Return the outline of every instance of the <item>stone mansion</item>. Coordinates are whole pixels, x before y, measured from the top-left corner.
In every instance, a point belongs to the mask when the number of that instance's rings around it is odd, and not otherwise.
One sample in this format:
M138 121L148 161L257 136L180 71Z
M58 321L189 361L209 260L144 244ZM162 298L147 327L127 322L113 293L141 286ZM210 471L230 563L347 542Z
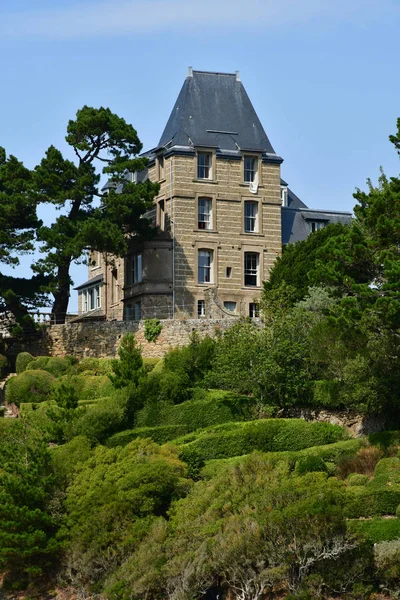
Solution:
M158 229L157 236L147 241L132 240L129 254L123 258L116 258L112 264L99 253L93 253L87 282L78 286L80 318L115 320L137 320L148 318L218 318L240 316L257 316L257 303L261 293L263 281L268 279L270 270L285 244L305 239L308 234L332 222L349 222L352 214L310 209L293 193L282 179L280 171L283 160L274 150L245 90L238 73L232 74L197 71L190 69L157 147L145 154L149 160L147 171L130 174L133 182L149 178L160 183L160 190L152 210L146 215Z

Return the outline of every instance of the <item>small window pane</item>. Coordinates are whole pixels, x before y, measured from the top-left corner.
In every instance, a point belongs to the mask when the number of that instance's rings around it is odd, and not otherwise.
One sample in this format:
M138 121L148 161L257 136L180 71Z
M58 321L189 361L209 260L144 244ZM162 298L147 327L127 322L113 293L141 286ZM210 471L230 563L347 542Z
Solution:
M205 317L205 300L198 300L197 307L197 314L199 318L201 317Z
M256 159L253 157L245 156L244 159L244 181L250 183L255 181L256 169Z
M198 203L198 228L207 230L212 229L212 200L208 198L199 198Z
M211 179L211 153L202 153L198 152L198 179Z
M212 279L211 274L212 276L211 268L212 270L212 251L206 250L199 250L198 255L198 283L211 283Z
M324 222L320 221L313 221L310 223L311 227L311 232L314 232L323 228L324 228L325 224Z
M234 312L236 312L236 309L237 303L232 301L225 301L224 304L224 308L229 311Z
M258 229L257 225L258 209L258 203L251 201L245 201L245 217L244 224L245 232L255 233Z
M253 302L254 303L249 303L249 317L254 318L260 317L259 316L259 306L258 304Z
M258 277L259 257L259 253L250 252L246 252L244 256L244 280L245 286L249 286L254 287L258 285Z

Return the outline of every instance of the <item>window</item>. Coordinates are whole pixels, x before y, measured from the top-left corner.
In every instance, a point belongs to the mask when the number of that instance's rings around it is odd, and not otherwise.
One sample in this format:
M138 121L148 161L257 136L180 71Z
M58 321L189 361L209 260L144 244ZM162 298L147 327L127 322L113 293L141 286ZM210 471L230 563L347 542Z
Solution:
M210 250L198 250L198 283L212 283L212 270L213 252Z
M236 309L237 303L232 301L225 301L224 304L224 308L229 311L234 312L236 312Z
M254 252L244 252L244 285L253 287L259 285L259 276L259 254Z
M82 312L86 313L87 312L100 308L101 305L100 286L98 285L87 289L82 292Z
M158 223L161 231L165 231L165 201L161 199L158 203L159 214L158 215Z
M113 304L117 302L118 302L118 273L117 269L113 269L112 271L111 292L111 303Z
M310 221L309 223L311 232L314 232L319 230L325 227L326 223L322 221Z
M100 267L101 263L101 253L98 251L93 251L92 254L92 269L96 269L96 268Z
M250 233L254 233L258 231L258 203L253 201L245 201L244 206L244 231Z
M283 207L287 207L288 205L288 188L285 186L281 186L281 202Z
M256 157L246 156L244 158L244 181L248 183L257 182L257 165L258 161Z
M205 317L205 300L198 300L197 305L197 314L198 318Z
M212 229L212 200L208 198L198 198L198 229L208 230Z
M212 179L212 157L211 153L199 152L197 156L197 175L198 179Z
M259 307L258 303L252 302L253 303L249 303L249 317L251 318L255 318L259 317Z
M163 180L165 178L164 165L164 158L163 156L159 156L158 159L158 176L159 180Z
M226 277L229 278L231 277L232 271L232 267L227 267L226 270Z
M94 289L94 300L95 308L100 308L101 303L100 294L100 287L98 286L97 285Z
M132 257L131 262L131 285L135 284L143 282L142 281L142 256L141 254L137 254Z

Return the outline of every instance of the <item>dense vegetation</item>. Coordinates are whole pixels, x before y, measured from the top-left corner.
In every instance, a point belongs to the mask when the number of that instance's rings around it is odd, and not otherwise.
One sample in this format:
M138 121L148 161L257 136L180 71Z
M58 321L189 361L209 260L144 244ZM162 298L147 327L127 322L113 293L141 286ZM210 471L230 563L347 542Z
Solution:
M358 193L353 226L325 228L287 250L277 262L262 299L263 323L242 321L222 335L201 340L195 332L188 347L170 350L162 361L144 360L132 334L124 337L116 360L34 357L25 352L17 356L16 375L6 383L6 400L20 408L19 419L0 419L0 564L5 590L28 589L28 597L43 597L45 589L71 587L79 597L109 600L193 600L219 597L240 600L304 600L342 598L350 600L398 599L400 586L400 377L399 353L400 305L400 181L382 176L379 187ZM337 425L291 418L291 411L306 408L350 410L383 424L385 431L353 439L348 430ZM400 147L400 120L399 134L391 140Z

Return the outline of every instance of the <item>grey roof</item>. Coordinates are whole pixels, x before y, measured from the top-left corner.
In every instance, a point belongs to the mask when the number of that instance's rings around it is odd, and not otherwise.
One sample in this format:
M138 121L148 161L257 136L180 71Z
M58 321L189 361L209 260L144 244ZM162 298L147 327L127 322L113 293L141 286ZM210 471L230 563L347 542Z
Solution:
M302 202L298 196L289 188L288 189L288 207L291 208L307 208L307 207L304 202Z
M266 158L280 159L276 154L258 117L242 83L237 74L233 74L197 71L191 71L184 83L158 145L158 150L162 147L179 147L183 148L206 147L235 152L246 151L263 152Z
M80 290L87 287L91 287L90 286L103 280L103 275L101 274L96 276L82 284L74 288L74 290Z
M352 214L348 212L329 211L292 207L288 207L282 207L282 244L294 243L306 239L310 233L310 221L325 221L327 224L340 222L344 224L351 224Z

